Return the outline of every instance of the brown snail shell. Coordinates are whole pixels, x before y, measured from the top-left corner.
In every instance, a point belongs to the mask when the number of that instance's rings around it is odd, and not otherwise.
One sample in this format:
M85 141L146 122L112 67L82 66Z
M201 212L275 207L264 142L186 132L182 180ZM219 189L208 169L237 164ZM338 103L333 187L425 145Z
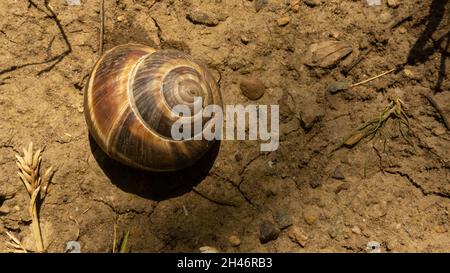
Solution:
M203 139L199 140L174 140L171 135L171 125L181 117L171 110L174 105L188 105L192 112L194 97L202 97L204 107L212 104L222 107L221 94L213 77L205 66L195 61L188 54L174 50L157 50L143 45L131 44L125 44L114 48L108 51L98 60L91 74L85 91L84 100L85 117L90 133L102 150L112 158L126 165L140 169L155 171L169 171L178 170L192 165L209 150L214 142ZM199 120L204 126L211 118L207 119L196 113L189 117L182 117L193 124L194 119Z

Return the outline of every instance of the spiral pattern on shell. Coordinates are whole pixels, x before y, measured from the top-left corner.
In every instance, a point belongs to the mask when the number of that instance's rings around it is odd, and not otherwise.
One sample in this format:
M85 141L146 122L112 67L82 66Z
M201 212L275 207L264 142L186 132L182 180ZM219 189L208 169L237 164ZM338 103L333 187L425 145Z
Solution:
M174 50L158 50L142 45L128 44L115 47L104 54L96 64L90 76L85 92L84 106L85 110L85 117L91 134L99 146L111 157L125 164L136 168L155 171L169 171L181 169L193 164L205 154L212 145L212 141L191 139L178 141L173 139L171 135L171 126L181 118L183 123L191 123L192 127L195 121L199 122L204 126L211 118L204 118L201 112L194 113L194 97L202 97L203 107L214 105L222 106L222 99L215 80L211 74L205 66L195 61L188 54ZM187 105L193 115L180 117L172 108L177 105Z

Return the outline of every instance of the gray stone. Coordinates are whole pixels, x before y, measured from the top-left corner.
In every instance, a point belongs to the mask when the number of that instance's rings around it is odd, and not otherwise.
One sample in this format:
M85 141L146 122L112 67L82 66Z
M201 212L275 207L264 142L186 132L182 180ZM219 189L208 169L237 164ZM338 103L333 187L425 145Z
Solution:
M338 236L338 232L339 232L337 228L338 227L332 226L328 229L328 233L330 237L330 238L334 239L335 238Z
M320 186L321 185L321 181L318 179L311 179L309 183L310 186L312 186L310 187L314 189Z
M261 243L264 244L270 241L277 239L279 235L280 231L275 225L275 224L269 221L264 221L260 226L260 238L259 238Z
M332 178L339 180L344 180L345 178L346 177L342 174L340 165L339 165L337 166L336 167L334 171L333 170Z
M350 85L346 82L333 82L329 84L327 88L328 92L334 94L340 91L348 89Z
M259 12L265 4L266 4L267 0L256 0L255 3L255 8L256 12Z
M304 0L304 3L309 6L312 7L313 7L317 6L321 4L321 0Z
M275 212L275 217L274 217L280 229L282 230L292 225L293 223L291 215L288 214L285 210L281 209L280 209Z

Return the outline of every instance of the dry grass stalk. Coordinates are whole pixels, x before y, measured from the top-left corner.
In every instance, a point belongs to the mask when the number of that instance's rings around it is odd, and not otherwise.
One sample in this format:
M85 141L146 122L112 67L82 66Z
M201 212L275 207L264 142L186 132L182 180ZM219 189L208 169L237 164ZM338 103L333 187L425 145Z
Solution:
M377 131L385 124L387 120L393 116L397 118L399 122L398 125L400 131L403 137L410 145L414 146L411 141L403 130L402 125L406 126L408 130L410 129L409 124L408 117L404 110L404 103L400 99L396 99L395 102L393 101L381 112L379 116L372 119L362 125L355 130L349 135L342 140L332 151L332 153L337 150L344 146L348 147L352 147L359 143L363 139L369 136L374 136Z
M6 243L8 247L12 247L13 251L13 252L18 253L26 253L28 252L24 246L22 244L18 238L17 238L12 234L7 231L6 232L7 236L11 239L11 242L8 242Z
M31 227L36 246L38 252L44 252L45 250L39 222L39 213L38 208L46 196L48 187L52 174L52 167L48 168L42 176L40 173L40 167L42 159L41 155L42 151L40 149L33 153L33 144L29 143L28 149L23 148L23 156L16 155L16 163L19 169L18 174L27 190L30 197L29 212L32 219ZM15 243L20 245L19 243L15 242Z

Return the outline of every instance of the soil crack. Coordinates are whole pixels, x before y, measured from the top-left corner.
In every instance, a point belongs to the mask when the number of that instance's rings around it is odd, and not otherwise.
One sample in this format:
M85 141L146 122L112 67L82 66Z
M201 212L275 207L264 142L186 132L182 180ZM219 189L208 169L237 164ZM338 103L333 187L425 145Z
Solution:
M418 182L413 179L410 175L399 170L394 171L392 170L386 170L387 173L392 174L396 174L407 179L412 185L421 191L424 196L428 196L432 195L444 198L450 199L450 193L446 193L433 191L428 191L421 186Z

